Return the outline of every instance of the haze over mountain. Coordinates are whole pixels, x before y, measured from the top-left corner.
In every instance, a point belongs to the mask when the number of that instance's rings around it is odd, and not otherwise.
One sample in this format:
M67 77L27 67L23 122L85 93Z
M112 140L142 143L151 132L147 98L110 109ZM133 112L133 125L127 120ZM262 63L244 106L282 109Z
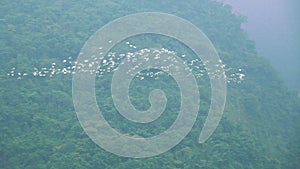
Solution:
M247 16L247 23L243 23L243 27L247 32L251 39L255 40L257 49L260 55L267 58L280 74L280 75L285 81L288 86L295 89L300 89L300 17L300 2L296 0L245 0L241 1L237 0L223 0L224 2L233 6L233 11L237 14Z

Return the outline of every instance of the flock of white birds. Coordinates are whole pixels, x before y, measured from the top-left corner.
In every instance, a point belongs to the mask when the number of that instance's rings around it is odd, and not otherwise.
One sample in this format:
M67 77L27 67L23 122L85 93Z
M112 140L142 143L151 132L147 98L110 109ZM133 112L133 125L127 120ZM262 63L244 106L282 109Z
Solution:
M7 73L7 77L8 76L16 78L20 80L24 78L33 77L49 77L51 78L57 75L70 75L82 72L88 72L95 75L99 78L103 77L106 73L112 73L118 69L119 64L124 64L124 60L133 64L132 71L133 70L137 69L141 63L134 64L137 60L137 57L143 57L145 62L149 61L149 52L157 53L154 59L159 59L160 54L169 54L176 55L176 52L163 48L155 50L146 49L137 50L138 47L127 41L125 45L137 51L135 52L129 52L118 54L115 52L110 52L104 56L103 52L99 52L99 56L94 55L87 59L82 62L75 61L73 57L69 57L61 61L63 63L57 63L53 62L48 67L33 68L33 71L29 72L23 72L19 71L14 67ZM184 64L190 67L191 72L196 78L200 78L203 76L208 75L212 78L217 78L213 74L209 74L206 68L209 61L203 62L199 59L195 59L191 60L185 59ZM242 69L238 68L236 69L232 68L228 68L220 59L216 66L221 68L223 68L219 70L224 70L224 76L228 83L234 82L239 83L244 80L245 75ZM143 80L146 78L153 78L158 79L160 75L167 73L165 70L159 70L152 71L150 70L148 71L139 72L135 75L138 79ZM171 62L178 62L173 57L169 57L163 61L166 62L170 62L170 66L165 68L167 69L175 65ZM188 57L186 54L183 54L178 57L183 60ZM102 50L102 47L99 47L99 50ZM130 70L126 73L131 73Z

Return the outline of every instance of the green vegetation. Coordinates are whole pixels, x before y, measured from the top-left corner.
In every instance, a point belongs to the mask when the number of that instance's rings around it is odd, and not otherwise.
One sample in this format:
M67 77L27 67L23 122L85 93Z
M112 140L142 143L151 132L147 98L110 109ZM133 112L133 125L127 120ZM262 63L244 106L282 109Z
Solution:
M218 2L206 0L193 0L181 1L177 0L153 1L143 0L138 1L128 0L90 0L74 1L62 0L40 1L31 0L23 1L15 1L1 0L0 5L0 72L0 168L8 169L65 168L77 168L126 169L132 168L145 169L162 168L166 169L185 168L264 168L268 169L281 168L300 168L300 99L296 92L287 89L269 64L262 58L257 56L254 43L248 39L246 34L240 27L245 18L233 15L230 7ZM240 84L229 84L225 113L217 130L209 140L203 144L198 144L198 137L207 113L210 102L209 84L207 77L199 80L201 98L200 113L191 133L178 145L169 151L156 157L141 159L134 159L122 158L105 151L90 140L81 127L75 113L72 101L72 77L68 75L59 75L52 78L36 77L30 77L19 80L5 75L13 67L21 71L28 71L35 67L49 65L53 62L59 63L70 56L76 57L84 43L96 30L110 21L124 15L142 11L157 11L175 14L190 21L204 31L216 47L222 60L230 67L237 68L242 68L246 75L245 80ZM96 80L98 102L109 122L121 132L146 136L154 135L163 131L172 124L178 112L178 101L179 97L178 88L172 78L166 77L162 80L157 82L150 79L141 82L137 80L133 81L130 96L134 105L140 109L145 109L149 108L148 95L152 88L162 88L170 99L165 113L158 121L148 125L135 124L125 120L115 112L110 94L110 75ZM188 49L171 41L166 43L174 50L181 52ZM137 46L146 46L157 42L151 37L144 41L136 41Z

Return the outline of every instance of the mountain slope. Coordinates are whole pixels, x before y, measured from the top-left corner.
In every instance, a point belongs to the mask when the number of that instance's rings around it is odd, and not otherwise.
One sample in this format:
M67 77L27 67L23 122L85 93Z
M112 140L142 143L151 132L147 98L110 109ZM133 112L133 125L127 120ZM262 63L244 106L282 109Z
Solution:
M300 168L300 154L299 139L300 119L300 100L296 93L287 89L273 69L263 58L257 56L254 43L248 39L246 34L240 27L245 18L232 15L230 7L217 2L205 0L192 0L186 1L172 0L160 1L134 0L124 1L90 1L84 0L77 3L70 1L53 0L48 2L30 0L22 2L2 0L0 4L0 49L1 65L0 86L0 168L178 168ZM64 67L63 60L69 57L76 58L85 41L99 28L114 19L128 14L143 11L157 11L175 14L188 20L203 30L216 47L222 60L231 68L241 68L246 75L245 80L240 84L233 83L228 85L228 97L224 116L217 130L205 144L198 144L197 140L210 103L209 85L205 77L201 82L201 113L189 136L170 151L155 157L144 159L134 159L122 158L107 152L93 143L83 131L76 117L72 102L71 83L72 77L68 75L59 75L52 78L30 77L21 80L5 75L14 67L19 71L29 71L36 67L50 66L52 62ZM152 127L135 125L128 127L116 113L111 100L109 77L98 79L99 90L104 90L104 95L98 95L99 103L103 104L111 123L118 122L114 126L123 132L132 134L151 135L160 132L172 122L168 115L160 121L164 126ZM148 93L144 91L152 87L144 85L154 82L150 79L142 84L137 83L136 90L132 90L133 99L138 106L145 109L149 106L147 101ZM176 85L172 82L159 84L172 96L178 96ZM176 107L178 103L175 98L169 107ZM149 44L155 43L150 37ZM178 47L171 42L171 47ZM170 108L171 117L173 113Z

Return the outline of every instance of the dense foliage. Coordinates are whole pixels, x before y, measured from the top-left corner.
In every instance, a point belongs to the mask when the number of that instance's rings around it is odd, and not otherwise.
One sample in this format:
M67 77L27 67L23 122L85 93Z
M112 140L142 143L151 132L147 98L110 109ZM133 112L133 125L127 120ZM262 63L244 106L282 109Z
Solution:
M218 2L206 0L193 0L181 1L177 0L153 1L143 0L138 1L128 0L94 0L70 1L62 0L40 1L31 0L23 1L15 1L1 0L0 5L0 67L0 168L105 168L110 169L141 168L145 169L160 168L268 168L300 168L300 100L296 93L285 88L282 82L269 64L262 58L257 56L254 43L248 39L246 34L240 27L245 18L233 15L230 7ZM188 20L203 30L217 48L221 58L230 67L241 67L247 75L244 81L240 84L229 84L228 89L227 103L224 116L217 130L209 140L203 144L198 144L197 140L210 103L210 97L209 86L207 77L198 81L202 83L200 88L201 102L200 114L192 131L181 143L168 152L155 157L143 159L132 159L119 157L105 151L92 142L82 129L76 117L72 101L72 79L71 75L59 75L53 78L35 77L30 77L20 80L7 76L6 73L13 67L21 71L30 70L34 67L40 67L54 62L59 63L70 56L76 57L84 43L96 30L110 21L124 15L142 11L157 11L175 14ZM134 81L131 88L130 96L134 105L141 109L149 108L148 97L149 92L154 87L163 89L169 98L166 114L156 123L144 126L124 121L121 116L116 113L110 95L110 76L97 79L98 102L102 107L109 122L121 132L149 136L159 133L172 124L176 117L179 94L177 85L171 77L157 82L147 78L144 82ZM151 37L149 41L135 41L141 46L146 46L154 41ZM182 48L178 47L178 53Z

